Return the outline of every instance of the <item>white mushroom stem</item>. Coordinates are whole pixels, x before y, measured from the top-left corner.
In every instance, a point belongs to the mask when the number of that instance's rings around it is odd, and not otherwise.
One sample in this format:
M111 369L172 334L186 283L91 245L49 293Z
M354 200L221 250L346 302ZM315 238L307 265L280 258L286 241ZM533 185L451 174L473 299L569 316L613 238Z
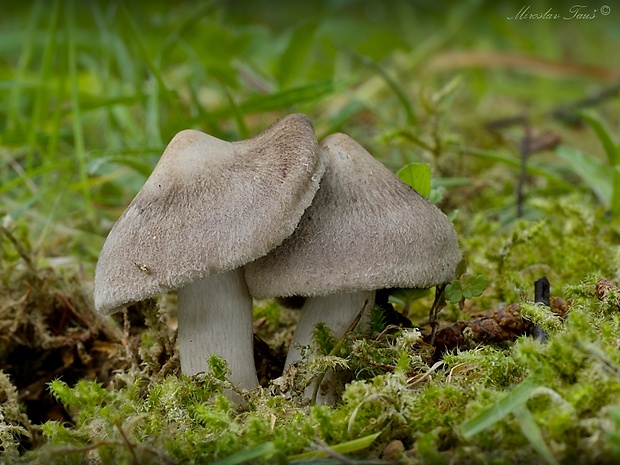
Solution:
M287 356L284 369L286 369L301 358L300 347L312 345L312 333L317 323L322 322L330 328L335 338L340 339L350 325L360 312L367 300L366 311L374 305L375 297L375 291L352 293L338 293L325 296L307 298L302 310L302 314L296 328ZM317 396L317 403L328 403L333 401L333 390L328 388L326 393L319 392ZM305 391L304 398L311 399L315 383L312 383ZM332 378L328 374L324 380L324 384Z
M253 353L252 308L252 300L246 284L242 269L238 269L211 276L193 282L178 290L178 339L182 372L188 375L209 371L208 358L212 355L218 355L226 361L231 372L230 380L236 386L246 389L252 389L258 386L258 382Z

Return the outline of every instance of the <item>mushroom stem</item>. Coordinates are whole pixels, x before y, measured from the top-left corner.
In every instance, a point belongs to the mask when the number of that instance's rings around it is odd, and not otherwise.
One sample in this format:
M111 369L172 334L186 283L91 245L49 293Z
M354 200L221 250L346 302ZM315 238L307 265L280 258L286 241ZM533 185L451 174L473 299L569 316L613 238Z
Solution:
M300 346L312 345L312 333L316 324L323 321L332 331L335 338L340 339L346 330L359 313L367 300L367 308L373 307L375 299L375 291L365 291L353 293L338 293L324 296L307 298L302 310L302 314L294 334L287 356L284 369L286 369L301 358ZM326 393L319 391L317 398L317 403L328 403L333 401L334 394L332 389L328 388ZM314 382L305 390L304 399L310 399L314 389ZM332 376L326 376L322 384L329 384Z
M178 290L178 337L181 367L184 374L191 375L209 370L208 359L210 355L218 355L226 361L231 372L230 381L236 386L246 389L252 389L259 386L254 362L252 324L252 300L245 281L242 268L194 281Z

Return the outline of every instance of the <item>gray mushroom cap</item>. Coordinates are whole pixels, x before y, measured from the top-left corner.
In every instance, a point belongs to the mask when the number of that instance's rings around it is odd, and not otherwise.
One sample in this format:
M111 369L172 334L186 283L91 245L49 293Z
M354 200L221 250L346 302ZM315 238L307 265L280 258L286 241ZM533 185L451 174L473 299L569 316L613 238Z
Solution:
M226 142L195 130L186 130L177 134L168 145L150 177L111 230L100 254L96 269L94 297L97 310L109 314L118 310L121 306L172 290L209 275L237 268L269 252L294 231L304 211L310 204L317 190L325 165L311 122L305 115L293 114L282 119L257 136L241 142Z
M449 219L436 207L403 182L351 138L343 134L334 134L324 139L321 146L328 158L326 170L312 204L306 211L294 233L267 255L245 266L247 285L255 298L298 295L307 296L325 295L338 292L356 292L395 287L414 288L426 288L448 282L454 278L455 270L461 256L454 228Z

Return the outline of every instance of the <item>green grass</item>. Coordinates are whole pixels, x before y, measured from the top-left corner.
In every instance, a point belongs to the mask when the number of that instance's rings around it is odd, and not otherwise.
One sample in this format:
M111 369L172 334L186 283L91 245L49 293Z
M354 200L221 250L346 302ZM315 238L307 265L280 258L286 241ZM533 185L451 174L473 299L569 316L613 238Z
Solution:
M50 390L70 414L75 425L52 422L32 426L10 381L17 377L7 368L0 382L0 454L6 458L79 464L91 453L106 463L271 463L338 463L340 453L356 464L380 460L388 443L401 440L405 452L396 459L403 463L453 463L466 458L472 463L567 463L578 455L586 463L619 460L620 320L612 298L598 302L593 289L597 278L620 279L618 143L618 71L614 58L620 45L616 6L590 20L507 20L523 6L473 0L448 7L436 2L280 2L260 1L159 2L42 1L7 2L0 18L0 218L9 235L1 233L0 322L10 329L26 295L40 296L44 322L61 294L89 305L94 266L108 230L143 184L170 139L180 130L192 127L229 141L251 137L288 112L305 112L312 118L319 139L338 130L350 134L393 171L418 184L453 220L469 265L441 319L468 318L470 313L532 300L533 281L544 275L550 279L553 294L570 300L571 310L562 322L523 303L523 311L550 332L546 345L523 336L513 344L479 347L447 354L441 366L433 366L423 344L410 331L356 335L343 343L339 353L357 376L334 407L303 406L280 384L249 395L246 409L238 410L219 394L226 385L225 376L189 379L162 373L160 354L170 355L171 342L154 333L158 316L150 314L138 358L146 364L123 368L109 387L96 378L50 382ZM527 129L521 123L490 131L487 122L524 115L535 136L551 131L562 143L531 154L525 166L523 216L517 219L516 195L523 162L519 147ZM290 318L270 302L256 306L256 316L268 318L260 333L274 346L284 340ZM401 294L393 302L420 326L426 323L431 294ZM549 1L531 9L565 13L566 5ZM517 68L501 63L499 55L525 57ZM2 344L1 357L11 351Z

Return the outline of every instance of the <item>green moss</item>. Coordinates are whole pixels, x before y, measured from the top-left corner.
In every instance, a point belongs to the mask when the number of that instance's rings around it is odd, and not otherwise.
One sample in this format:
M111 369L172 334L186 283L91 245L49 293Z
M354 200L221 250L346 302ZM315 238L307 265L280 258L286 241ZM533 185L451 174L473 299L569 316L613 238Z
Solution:
M368 448L347 452L352 457L380 457L385 446L397 438L405 446L402 463L487 463L542 462L542 452L560 463L570 463L571 457L580 456L585 464L620 456L620 413L620 314L613 291L601 302L595 296L595 285L600 276L614 277L618 266L616 226L598 209L572 198L539 203L549 213L545 221L522 221L502 230L474 220L469 237L463 240L472 275L483 274L489 282L484 294L467 300L478 310L519 302L523 316L543 327L549 336L544 344L525 335L512 344L480 345L470 350L456 350L443 356L443 364L435 364L417 329L385 329L380 312L373 311L371 325L347 335L337 354L306 357L298 366L297 378L333 368L350 371L353 380L345 386L340 401L334 406L307 406L297 401L303 383L289 385L282 379L274 381L271 387L244 394L246 405L237 407L221 394L229 387L227 365L217 357L211 359L211 372L191 377L170 375L163 355L171 352L171 336L163 327L162 312L149 303L144 309L150 329L143 334L140 352L145 362L141 368L118 374L114 388L83 380L71 386L58 379L50 383L50 390L72 415L74 425L50 421L41 428L48 442L24 457L35 462L76 463L94 456L103 463L160 463L163 459L179 463L209 463L246 451L258 463L285 460L324 444L335 446L380 433ZM497 409L527 377L535 385L517 411L496 412L492 423L471 437L463 437L461 425L491 409ZM569 300L570 309L562 319L540 304L532 304L533 282L544 272L552 283L552 294ZM318 328L314 341L328 354L335 342L326 328ZM266 319L270 331L278 331L274 304L270 303L256 311Z
M33 439L30 422L20 407L19 400L18 391L12 384L7 374L0 370L0 454L8 460L16 460L19 455L20 439L24 438L29 439Z

